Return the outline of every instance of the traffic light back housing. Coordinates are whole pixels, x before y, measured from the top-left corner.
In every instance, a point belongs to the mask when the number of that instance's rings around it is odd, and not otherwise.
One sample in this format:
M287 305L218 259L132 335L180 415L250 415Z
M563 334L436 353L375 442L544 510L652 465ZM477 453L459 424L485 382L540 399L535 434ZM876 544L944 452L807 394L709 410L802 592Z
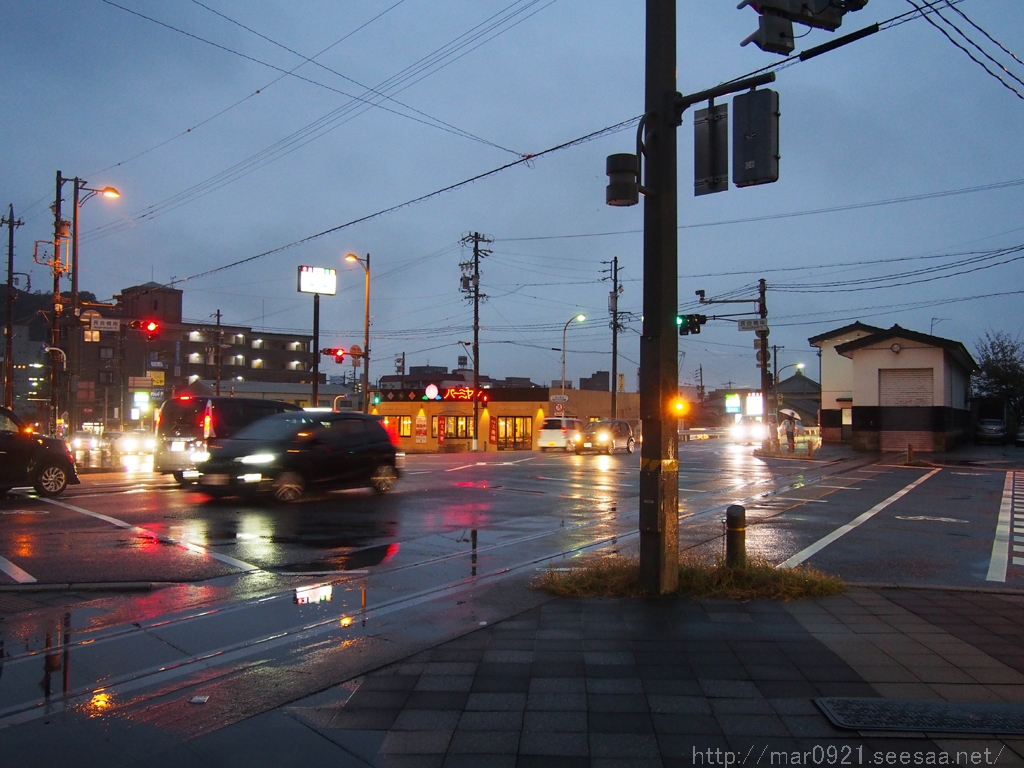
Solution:
M677 324L680 336L692 334L699 334L701 331L701 326L707 322L707 316L700 314L690 314L686 315L677 316Z

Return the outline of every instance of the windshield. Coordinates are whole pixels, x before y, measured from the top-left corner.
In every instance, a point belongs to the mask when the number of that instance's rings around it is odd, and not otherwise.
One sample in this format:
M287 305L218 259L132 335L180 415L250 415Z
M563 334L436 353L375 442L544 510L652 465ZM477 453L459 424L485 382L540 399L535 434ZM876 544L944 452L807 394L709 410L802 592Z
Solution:
M285 412L268 416L240 429L232 437L236 439L247 440L279 440L291 437L298 431L305 429L311 430L323 420L314 413L302 412Z
M592 434L601 429L608 429L611 425L607 422L595 421L593 422L589 422L584 428L584 432Z
M202 429L207 401L203 399L194 398L186 400L169 400L161 407L160 416L159 431L165 433L177 428Z

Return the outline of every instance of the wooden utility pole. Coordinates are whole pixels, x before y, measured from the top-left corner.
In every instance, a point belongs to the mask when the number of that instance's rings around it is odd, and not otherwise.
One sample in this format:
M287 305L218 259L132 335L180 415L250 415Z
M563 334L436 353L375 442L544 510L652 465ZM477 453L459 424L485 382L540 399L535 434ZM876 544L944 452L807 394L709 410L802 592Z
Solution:
M13 204L9 204L8 216L0 218L0 226L6 225L8 229L7 291L6 302L5 347L4 374L4 405L8 408L13 408L14 402L14 371L13 348L14 324L14 307L15 297L13 285L14 269L14 236L15 228L23 225L24 221L14 218Z

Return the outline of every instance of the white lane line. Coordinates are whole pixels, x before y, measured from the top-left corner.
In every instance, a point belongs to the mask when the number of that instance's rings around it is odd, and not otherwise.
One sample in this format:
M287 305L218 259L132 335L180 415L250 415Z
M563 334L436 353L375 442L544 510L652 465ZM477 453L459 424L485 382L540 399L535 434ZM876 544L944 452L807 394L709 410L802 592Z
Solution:
M795 567L847 533L859 526L884 509L939 472L940 468L936 468L908 485L885 500L881 502L859 516L849 523L842 526L780 564L778 568L790 568Z
M1010 535L1012 516L1013 484L1014 472L1007 472L995 535L993 542L987 581L1005 582L1009 557Z
M174 545L189 551L209 557L213 559L244 571L258 571L263 570L258 566L212 551L205 547L186 541L175 539L100 513L98 513L53 499L40 498L40 500L111 524L123 529L154 538L160 541Z
M29 574L18 566L2 557L0 557L0 571L4 572L18 583L34 583L38 580Z

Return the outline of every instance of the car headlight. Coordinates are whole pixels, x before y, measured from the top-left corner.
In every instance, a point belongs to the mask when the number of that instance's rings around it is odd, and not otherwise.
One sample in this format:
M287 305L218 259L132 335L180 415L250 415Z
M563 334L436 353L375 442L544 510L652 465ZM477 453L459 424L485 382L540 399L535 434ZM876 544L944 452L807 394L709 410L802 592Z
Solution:
M598 442L608 442L610 435L606 432L600 432L598 435Z
M258 453L244 456L237 460L242 464L253 465L260 465L269 463L273 461L275 457L273 454L267 453Z
M195 451L190 456L191 461L195 464L198 464L209 460L210 456L209 452L205 451Z
M153 451L155 450L156 444L154 439L151 438L146 440L145 446L146 450Z
M134 439L127 439L123 441L123 450L126 452L130 452L136 450L136 443Z

